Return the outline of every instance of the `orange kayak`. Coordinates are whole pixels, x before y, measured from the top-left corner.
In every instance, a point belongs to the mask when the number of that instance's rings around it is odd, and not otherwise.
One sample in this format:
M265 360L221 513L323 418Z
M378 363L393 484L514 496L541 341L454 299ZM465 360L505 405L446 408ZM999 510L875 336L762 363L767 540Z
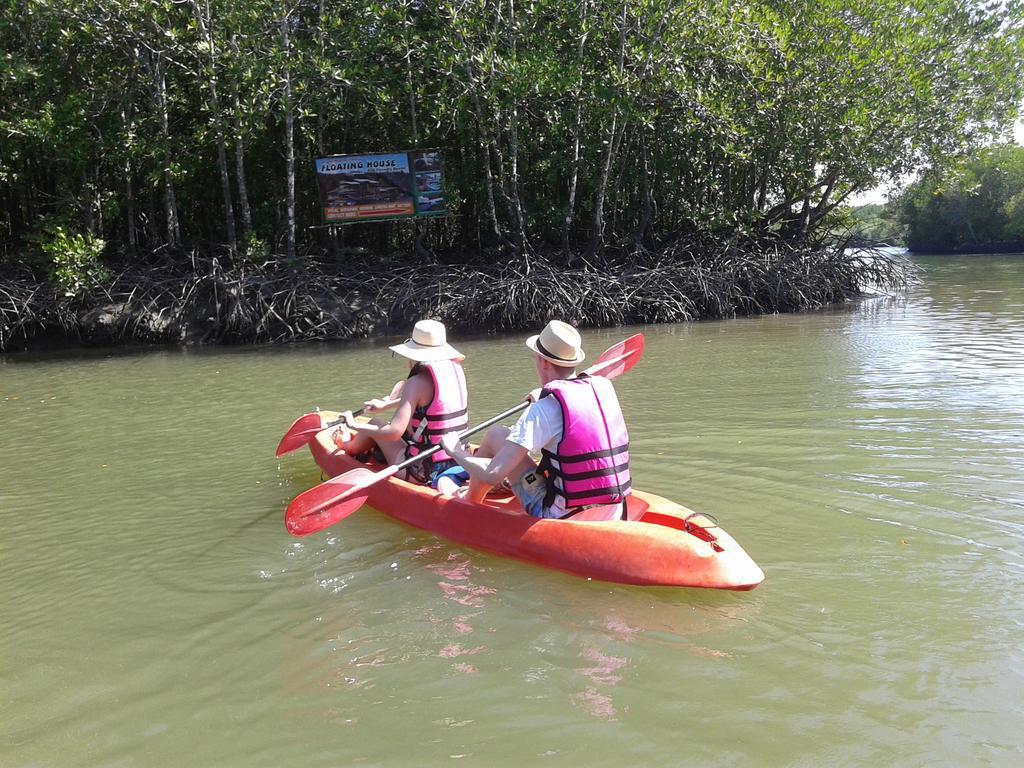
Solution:
M392 477L371 487L368 504L396 519L463 545L593 579L627 584L751 590L764 580L763 572L741 547L711 518L655 495L635 490L628 499L627 520L611 519L620 509L605 507L591 508L566 519L537 519L526 514L513 494L490 495L480 504L445 495L433 489ZM364 465L336 447L331 430L323 430L308 446L325 476L330 478ZM324 414L325 423L333 414Z

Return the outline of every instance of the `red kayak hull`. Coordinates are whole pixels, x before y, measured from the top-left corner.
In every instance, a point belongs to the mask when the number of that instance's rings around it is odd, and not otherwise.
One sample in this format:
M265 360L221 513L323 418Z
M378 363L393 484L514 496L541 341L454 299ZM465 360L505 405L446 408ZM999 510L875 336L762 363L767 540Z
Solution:
M626 584L751 590L763 581L764 573L731 536L709 518L655 495L635 490L628 501L628 520L592 520L582 515L563 520L535 519L525 513L514 496L489 497L482 505L444 495L428 487L393 478L372 485L367 504L397 520L467 546L593 579ZM363 465L336 447L330 430L324 430L309 445L314 458L326 477L333 477ZM601 517L600 509L588 516Z

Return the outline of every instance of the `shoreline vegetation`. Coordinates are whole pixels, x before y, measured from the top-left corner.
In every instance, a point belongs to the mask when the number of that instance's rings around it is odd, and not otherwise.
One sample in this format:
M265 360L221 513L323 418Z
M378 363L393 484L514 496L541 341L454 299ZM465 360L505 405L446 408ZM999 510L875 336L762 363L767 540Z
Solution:
M944 165L925 169L920 176L883 204L868 204L850 209L851 242L854 246L877 245L886 242L907 247L911 253L955 255L1024 253L1024 147L1009 143L996 143L948 160Z
M0 351L61 343L241 343L365 337L431 314L456 328L511 331L559 317L583 326L674 321L815 308L849 299L865 285L899 287L913 276L909 263L848 253L849 203L858 193L944 163L1005 136L1024 103L1024 4L962 0L912 4L851 0L707 3L700 0L546 0L540 3L323 0L4 0L0 44ZM366 221L354 226L325 226L314 166L318 157L411 151L436 152L446 215L423 221Z
M582 327L675 322L823 308L859 296L864 287L888 291L903 289L914 277L911 265L878 249L852 251L839 246L795 248L784 243L749 245L693 239L671 243L657 254L605 254L601 262L565 267L544 258L501 264L429 264L399 267L367 261L349 265L342 271L327 262L306 261L300 268L277 262L224 264L217 259L195 260L191 270L177 273L166 268L126 269L83 296L63 296L25 272L0 282L0 351L81 345L154 344L236 344L355 339L399 331L425 316L440 319L452 330L514 331L536 327L555 316Z
M915 243L915 248L908 248L908 253L915 254L944 255L961 255L966 256L979 255L1002 254L1012 255L1017 254L1024 254L1024 239L1011 241L990 241L951 245L947 243Z

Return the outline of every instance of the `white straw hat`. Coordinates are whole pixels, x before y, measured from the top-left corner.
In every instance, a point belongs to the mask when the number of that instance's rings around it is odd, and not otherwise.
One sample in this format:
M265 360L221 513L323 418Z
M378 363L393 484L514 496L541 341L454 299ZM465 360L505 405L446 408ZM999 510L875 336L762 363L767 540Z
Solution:
M529 337L526 341L526 346L543 358L559 366L566 367L575 367L586 358L581 346L581 338L579 333L573 326L558 320L552 320L545 327L540 334Z
M446 343L446 332L443 324L434 320L422 320L415 323L411 337L401 344L389 347L391 351L418 362L428 362L453 359L463 360L465 356Z

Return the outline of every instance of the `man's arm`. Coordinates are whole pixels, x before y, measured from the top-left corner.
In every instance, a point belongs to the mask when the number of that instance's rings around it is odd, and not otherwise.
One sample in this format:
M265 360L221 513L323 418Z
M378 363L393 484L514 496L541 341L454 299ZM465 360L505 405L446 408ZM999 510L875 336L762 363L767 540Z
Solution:
M444 450L468 472L471 478L491 486L497 485L504 479L528 456L528 451L525 447L506 441L493 458L483 458L472 455L459 444L457 435L449 433L443 436L441 442Z

